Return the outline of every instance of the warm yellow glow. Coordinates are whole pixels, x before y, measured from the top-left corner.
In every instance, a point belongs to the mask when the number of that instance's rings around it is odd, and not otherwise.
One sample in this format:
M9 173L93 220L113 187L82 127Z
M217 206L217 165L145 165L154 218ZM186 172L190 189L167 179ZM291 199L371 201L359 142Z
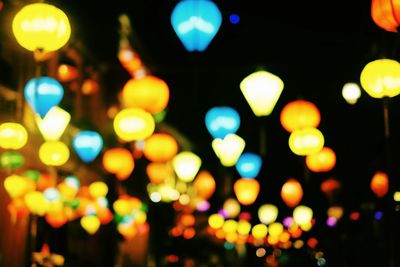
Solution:
M284 229L282 224L278 222L275 222L269 225L269 235L273 237L278 237L282 234Z
M234 243L238 240L238 234L235 232L230 232L226 234L225 238L227 242Z
M204 199L208 199L211 197L214 192L216 188L216 183L212 175L207 171L203 170L198 173L198 174L194 182L193 181L193 185L196 190L197 196L198 196Z
M35 119L39 130L46 141L55 141L59 140L69 123L72 116L66 111L56 106L49 111L42 120L39 115L36 115Z
M17 198L23 196L26 192L28 188L28 183L27 179L21 176L16 175L12 175L7 177L4 181L4 187L7 192L12 199Z
M300 130L296 130L292 132L289 138L289 146L292 152L297 155L302 156L310 155L318 153L322 149L324 145L324 137L322 133L318 129L314 128L308 128Z
M200 158L196 155L194 153L190 152L186 151L188 152L182 152L175 156L173 159L172 164L173 162L173 167L179 179L185 182L192 182L195 177L200 167L202 162Z
M329 208L328 209L327 213L328 217L332 217L338 220L343 216L344 211L342 207L338 206L333 206Z
M275 222L276 218L277 220L278 212L278 208L275 206L271 204L263 204L258 210L258 214L259 220L263 223L268 225L269 224Z
M230 219L228 220L226 220L223 225L222 228L225 233L231 233L236 231L238 226L238 222L234 220Z
M105 197L107 195L108 191L108 187L104 182L98 181L96 182L91 183L89 187L89 191L92 197L95 198Z
M19 149L23 147L27 142L28 138L28 134L25 128L21 125L17 123L14 123L9 122L5 123L0 124L0 147L6 149Z
M234 184L234 190L236 197L241 204L244 205L250 205L254 203L257 198L258 195L260 190L260 185L256 179L251 179L239 178Z
M283 90L284 84L282 80L277 76L265 71L258 71L248 76L241 82L240 87L243 94L246 100L250 106L256 116L267 116L271 114L280 95Z
M125 141L129 142L134 141L146 139L147 137L151 136L154 131L155 127L155 123L154 119L151 114L141 109L137 108L129 108L122 110L115 116L113 126L114 124L114 129L118 137Z
M320 151L315 154L310 155L306 156L306 165L308 169L314 172L327 172L331 170L335 167L336 163L336 155L334 151L331 148L327 147L323 147Z
M95 233L96 233L100 226L100 221L98 217L94 215L85 215L87 216L83 216L80 221L81 226L90 234L92 235Z
M238 160L243 151L245 147L245 141L239 136L235 134L229 134L223 139L217 138L212 141L212 147L217 156L220 160L222 165L228 167L234 166Z
M312 209L306 206L301 205L297 207L296 207L293 212L293 216L294 222L298 225L303 226L301 225L306 225L310 223L312 219L313 213Z
M42 216L46 214L50 208L50 202L45 198L43 193L38 191L34 191L27 193L24 198L25 203L30 211L32 213L37 215Z
M343 87L342 91L342 95L345 100L347 103L352 105L356 103L360 97L361 95L361 90L359 85L355 83L346 83Z
M306 232L311 230L312 226L313 226L311 222L301 225L300 226L301 229Z
M71 30L68 18L63 11L51 5L42 3L34 3L36 4L31 4L24 7L18 12L13 21L12 26L13 32L17 41L20 45L28 50L33 51L40 49L46 51L56 51L67 43L71 34Z
M248 235L251 229L251 225L248 221L242 220L241 219L238 223L237 232L241 235Z
M64 164L68 161L70 154L70 152L67 146L63 143L59 141L47 141L40 146L39 151L39 157L42 162L46 165L51 166L60 166Z
M117 199L113 204L113 208L116 214L123 216L131 214L133 210L133 208L129 200L125 199Z
M369 63L365 66L361 73L360 79L362 88L372 97L375 98L392 97L397 96L400 92L400 65L398 61L387 59L379 59L381 60L376 60Z
M398 191L394 193L393 197L396 202L400 202L400 191Z
M268 229L266 225L262 224L258 224L254 226L253 225L252 231L251 231L254 238L257 239L261 239L265 238L268 232Z
M135 219L135 223L139 225L146 223L147 219L147 214L143 211L139 210L136 214Z
M232 198L228 198L224 203L223 206L223 210L227 218L233 218L239 215L241 209L240 205L237 200Z
M224 219L221 215L217 214L212 214L208 219L208 223L211 228L213 229L217 229L221 228L224 224Z

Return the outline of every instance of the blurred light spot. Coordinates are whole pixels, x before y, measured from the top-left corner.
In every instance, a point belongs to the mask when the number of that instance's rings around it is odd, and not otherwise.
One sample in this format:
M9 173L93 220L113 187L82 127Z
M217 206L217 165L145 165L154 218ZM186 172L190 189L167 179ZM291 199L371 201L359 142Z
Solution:
M256 255L257 257L261 257L265 256L266 252L267 251L263 248L258 248L256 251Z
M325 258L321 258L317 260L317 265L320 266L325 266L326 262Z
M395 192L393 197L396 202L400 202L400 191L396 191L398 192Z
M287 228L291 227L293 225L294 221L292 217L286 217L283 221L283 225Z
M228 250L230 250L234 248L235 246L235 244L234 243L226 242L224 244L224 248Z
M303 247L304 246L304 242L302 240L298 240L294 242L294 247L297 249L299 249Z
M379 221L380 220L381 220L383 216L383 212L381 211L376 211L374 215L375 219Z
M229 18L230 22L233 24L238 24L240 22L240 18L238 14L231 14Z
M204 200L200 202L196 205L197 210L201 212L203 212L208 211L210 207L210 203L208 201Z
M358 212L352 212L350 215L350 219L354 221L357 221L360 217L360 213Z
M328 217L327 221L326 222L327 226L332 227L334 227L337 223L337 219L333 217Z
M161 194L157 192L152 192L150 195L151 202L152 201L155 203L157 203L161 201Z

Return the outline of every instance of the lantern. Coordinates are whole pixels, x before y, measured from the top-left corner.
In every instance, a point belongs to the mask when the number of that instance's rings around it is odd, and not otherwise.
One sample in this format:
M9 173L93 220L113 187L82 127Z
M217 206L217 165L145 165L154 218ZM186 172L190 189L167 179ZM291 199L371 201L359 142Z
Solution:
M264 71L258 71L246 77L240 84L240 88L246 100L250 106L253 112L257 116L267 116L271 114L283 90L284 84L282 80L277 76L271 73Z
M97 198L104 197L107 195L108 191L108 187L104 182L99 181L91 183L89 187L89 191L92 197L96 199Z
M237 230L238 234L242 235L247 236L251 230L251 225L248 221L244 220L239 220Z
M349 104L353 105L357 102L361 95L361 91L359 85L355 83L346 83L343 87L342 91L342 95L346 102Z
M374 22L381 28L387 31L392 32L398 32L398 28L400 25L400 5L398 1L394 0L372 0L371 9L371 15Z
M2 123L0 126L0 147L4 149L14 149L16 150L22 148L27 142L28 138L28 134L26 130L21 124L9 122L5 122L7 123Z
M209 110L206 114L205 119L206 128L213 138L219 138L223 139L227 135L236 133L240 126L240 117L237 111L231 107L223 106L218 107L214 107Z
M29 188L28 182L27 179L21 176L16 175L12 175L7 177L4 181L4 187L7 192L12 199L16 198L21 197L26 193Z
M206 0L185 0L178 3L175 7L171 15L171 23L176 34L188 52L197 51L201 52L204 51L217 33L222 22L222 16L217 6L212 1Z
M253 237L256 239L262 239L266 237L268 232L268 227L266 225L262 224L256 224L258 225L254 225L251 232Z
M211 228L214 229L218 229L222 227L224 223L224 219L221 215L217 214L212 214L208 219L208 223Z
M230 219L225 221L222 227L222 230L226 233L224 234L236 232L238 224L237 221Z
M46 214L45 218L46 222L54 228L59 228L64 225L68 222L68 220L63 211L59 212L53 212Z
M280 116L280 120L282 125L285 130L291 133L292 132L299 129L310 128L317 128L319 124L321 119L320 117L320 113L317 107L311 102L303 100L295 100L285 105L281 112Z
M277 220L278 212L278 208L275 206L271 204L265 204L261 206L260 206L258 210L258 214L259 220L263 223L268 225L269 224L275 222L276 218Z
M41 216L43 216L47 213L50 208L50 202L45 198L43 192L33 191L28 193L24 196L25 205L26 204L31 213Z
M308 168L309 169L314 172L327 172L333 169L336 163L336 155L334 151L331 148L327 147L323 147L322 150L315 154L306 156L306 164Z
M104 153L102 163L105 170L116 175L117 179L124 180L128 178L131 174L135 166L133 157L131 153L128 149L122 148L113 148L108 150Z
M238 216L240 212L241 208L240 205L237 200L232 198L227 198L229 199L226 199L223 205L223 210L224 216L225 214L227 218L234 218Z
M292 152L297 155L302 156L310 155L318 153L322 149L324 145L324 137L322 133L318 129L314 128L307 128L293 131L290 135L289 140L289 146Z
M396 96L400 93L400 65L398 61L387 59L379 59L381 60L376 60L369 63L365 66L361 73L360 79L362 88L372 97L375 98L393 97Z
M21 9L14 18L12 24L13 33L18 43L27 50L33 51L37 50L54 51L64 46L68 41L71 34L71 30L68 18L63 11L52 5L41 3L36 3L25 6Z
M299 204L303 196L303 190L301 185L297 180L293 179L289 179L282 187L281 192L281 196L283 200L287 206L292 208Z
M66 64L62 64L58 66L57 73L57 79L61 82L70 82L74 80L79 77L79 72L76 67Z
M20 167L24 164L25 160L23 155L17 152L13 151L9 151L2 153L0 157L0 166L5 169L12 169L10 170L16 169Z
M99 218L95 215L86 215L82 217L80 221L81 226L90 234L92 235L96 233L100 226L100 222Z
M70 152L67 146L63 143L59 141L47 141L40 146L39 151L39 157L42 162L46 165L51 166L60 166L64 164L68 161L70 154Z
M191 182L195 177L201 165L201 160L198 156L191 152L182 152L180 153L174 157L173 162L172 160L173 167L178 177L181 181L187 182Z
M228 167L234 166L239 158L244 149L245 145L245 141L239 136L235 134L229 134L223 139L214 139L212 143L212 147L217 156L220 160L222 165Z
M209 199L213 194L216 188L216 183L212 175L207 171L204 170L199 172L196 178L193 183L193 185L196 190L198 196L204 199Z
M155 128L155 123L153 118L151 114L141 109L135 108L122 109L115 117L113 123L114 129L118 137L124 141L128 142L146 139L148 137L152 134Z
M80 131L73 139L72 144L79 157L80 157L82 161L86 162L90 162L94 160L100 152L103 146L103 140L100 134L94 131Z
M249 205L253 204L256 199L258 195L260 190L260 186L257 180L255 179L249 179L239 178L234 184L234 191L237 198L239 202L243 205Z
M41 120L40 116L36 116L36 122L39 130L46 141L55 141L59 140L61 136L64 132L71 119L71 115L66 111L56 106L48 111L45 117Z
M306 206L301 205L301 206L296 207L293 212L293 216L294 222L298 225L303 226L301 225L306 225L310 223L312 219L313 213L312 209Z
M379 172L376 172L371 181L370 186L371 189L377 197L381 198L385 196L387 193L389 189L389 181L388 176L386 173L378 171Z
M154 163L149 163L146 168L146 173L151 183L156 185L164 183L164 181L171 177L173 177L173 170L169 163L156 163L152 162Z
M178 150L178 145L174 137L167 134L157 133L159 134L154 134L147 139L146 139L143 153L146 158L151 161L156 162L165 162L170 160L177 154Z
M259 155L252 153L243 153L240 157L235 166L237 171L241 177L250 178L255 178L259 173L262 166L262 159Z
M273 222L275 223L270 224L268 228L269 228L269 235L273 237L279 237L283 232L284 228L282 224L278 222Z

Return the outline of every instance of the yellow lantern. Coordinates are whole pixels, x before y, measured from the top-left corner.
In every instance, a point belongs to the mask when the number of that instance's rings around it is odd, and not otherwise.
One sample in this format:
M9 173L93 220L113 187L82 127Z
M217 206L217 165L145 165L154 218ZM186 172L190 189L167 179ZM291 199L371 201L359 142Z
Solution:
M91 183L89 187L89 191L92 197L95 198L105 197L107 195L108 191L108 187L104 182L98 181L96 182Z
M342 91L342 95L345 100L347 103L352 105L356 104L358 100L361 96L361 91L359 85L355 83L347 83L343 86Z
M178 144L175 138L170 135L161 133L157 133L152 135L146 140L143 152L145 157L149 160L153 162L165 162L170 160L177 154L178 150Z
M227 218L233 218L239 215L241 209L240 205L237 200L236 200L232 198L228 198L224 203L223 206L223 210Z
M35 118L39 130L46 141L55 141L59 140L61 136L64 132L71 119L71 115L66 111L62 109L57 106L55 106L47 113L42 120L38 114Z
M228 220L226 220L223 225L222 228L225 233L231 233L236 232L238 226L238 222L234 220L230 219Z
M240 235L248 235L251 229L251 225L248 221L244 220L241 220L238 222L237 231Z
M208 218L208 222L209 226L213 229L217 229L221 228L224 224L224 217L219 214L213 214Z
M92 235L96 233L99 228L101 223L98 217L94 215L85 215L87 216L83 216L80 221L81 226L90 234Z
M292 132L289 138L289 146L292 152L297 155L302 156L310 155L318 153L323 148L324 144L324 137L322 133L318 129L314 128L305 128L307 129L296 130Z
M141 109L137 108L130 108L121 110L115 117L113 123L114 129L118 137L127 142L141 140L145 139L150 136L154 131L155 127L155 123L154 119L151 114Z
M212 147L217 156L220 160L222 165L228 167L234 166L238 160L244 149L245 145L245 141L239 136L235 134L229 134L223 139L217 138L212 141Z
M50 202L47 200L42 192L34 191L27 193L24 198L25 203L30 211L32 213L41 216L45 215L50 209Z
M396 96L400 93L400 63L394 60L386 59L379 59L381 60L376 60L369 63L365 66L361 73L360 79L362 88L372 97L375 98L393 97Z
M133 210L133 206L132 205L128 199L121 198L117 200L116 200L113 205L113 208L116 214L123 216L131 214Z
M181 152L173 158L172 164L175 171L178 177L181 181L188 182L192 182L195 177L200 167L202 162L200 158L195 154L191 152Z
M57 50L66 44L70 38L71 32L70 24L68 19L64 12L56 7L48 4L40 3L34 3L36 4L31 4L24 7L17 13L12 23L13 32L19 44L26 49L32 51L38 50L49 51L53 51Z
M239 202L243 205L250 205L254 203L258 195L260 190L260 186L257 180L255 179L251 179L239 178L234 184L234 191L237 198Z
M333 169L336 163L336 155L334 151L330 148L328 147L324 147L317 153L312 155L306 156L306 164L308 168L309 169L314 172L327 172Z
M28 134L26 130L22 125L17 123L8 122L6 123L2 123L0 126L0 147L6 149L19 149L23 147L27 142L28 138Z
M21 176L16 175L12 175L7 177L4 181L4 187L9 195L12 199L20 197L24 195L29 187L27 179Z
M257 239L261 239L265 238L268 232L268 227L266 225L262 224L258 224L254 226L253 225L252 231L251 231L254 238Z
M301 225L306 225L310 224L312 219L313 213L312 209L306 206L301 205L297 207L296 207L293 212L293 216L294 222L298 225L303 226Z
M68 161L70 154L70 152L67 146L63 143L59 141L47 141L40 146L39 151L39 157L42 162L46 165L51 166L60 166L64 164Z
M284 228L282 224L278 222L275 222L269 225L269 235L273 237L279 237L283 232Z
M275 222L276 218L277 220L278 213L278 209L275 205L269 204L263 204L258 210L258 214L259 220L263 223L268 225L269 224Z
M267 116L271 114L283 90L284 84L282 80L277 76L265 71L258 71L246 77L240 84L240 88L246 100L250 106L253 112L257 116Z

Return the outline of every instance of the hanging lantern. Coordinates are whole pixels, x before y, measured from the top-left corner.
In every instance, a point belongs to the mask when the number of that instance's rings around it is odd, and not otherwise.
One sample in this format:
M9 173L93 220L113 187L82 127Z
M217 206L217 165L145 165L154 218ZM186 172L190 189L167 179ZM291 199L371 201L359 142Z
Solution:
M227 219L228 218L234 218L238 216L241 210L241 209L240 205L237 200L232 198L227 198L229 199L226 199L223 205L223 212Z
M154 131L155 127L155 123L153 118L151 114L141 109L135 108L122 109L115 117L113 125L114 125L114 129L118 137L127 142L143 140L151 136Z
M306 164L309 170L313 171L314 172L327 172L333 169L336 163L336 155L334 151L331 148L327 147L323 147L322 150L315 154L310 155L306 156Z
M135 166L133 157L131 153L128 149L122 148L113 148L109 149L104 153L102 162L104 169L110 173L115 174L117 179L122 180L126 180L131 174Z
M196 190L198 196L206 200L210 198L213 194L216 188L216 184L215 180L211 174L207 171L204 170L199 172L196 178L193 183L193 185Z
M99 218L95 215L86 215L82 217L80 221L81 226L90 234L92 235L96 233L99 228L101 223L100 222Z
M149 163L146 168L146 173L151 183L156 185L161 184L168 179L174 176L173 171L173 170L170 164L166 163L156 163L152 162L154 163Z
M275 223L270 224L268 228L269 228L269 235L273 237L279 237L283 232L284 228L282 224L278 222L273 222Z
M40 146L39 151L39 157L42 162L46 165L51 166L60 166L64 164L68 161L70 154L70 152L68 148L64 143L57 141L47 141Z
M145 157L149 160L153 162L166 162L170 160L177 154L178 150L178 144L173 136L166 134L159 133L155 134L146 139L144 148L143 152Z
M17 152L13 151L8 151L3 153L2 153L0 157L0 166L5 169L7 169L14 170L19 168L24 164L25 160L23 155Z
M224 217L219 214L212 214L208 219L208 223L211 228L214 229L218 229L222 227L224 223Z
M260 186L257 180L255 179L249 179L239 178L234 184L234 191L237 198L239 202L243 205L250 205L254 203L258 195L260 190Z
M61 82L70 82L78 78L79 74L79 72L76 67L66 64L62 64L58 66L57 73L57 79Z
M297 155L302 156L310 155L318 153L322 149L324 145L324 137L322 133L318 129L314 128L308 128L304 129L296 130L290 134L289 141L289 146L292 152Z
M25 205L26 204L31 213L41 216L43 216L47 213L50 208L50 202L45 198L43 192L33 191L28 193L24 196Z
M282 125L285 130L291 133L296 130L308 128L312 127L313 128L317 128L319 124L321 119L320 117L320 113L317 107L311 102L303 100L295 100L285 105L281 112L280 116L280 120Z
M400 92L400 65L398 61L387 59L379 59L381 60L376 60L369 63L365 66L361 73L360 79L362 88L372 97L375 98L393 97L397 96Z
M4 187L7 192L12 199L16 198L21 197L29 190L29 181L25 178L21 176L16 175L12 175L7 177L4 181Z
M240 84L240 88L246 100L250 106L253 112L257 116L267 116L271 114L283 90L284 84L282 80L277 76L265 71L258 71L246 77Z
M0 126L0 147L4 149L14 149L16 150L22 148L27 142L28 138L28 134L26 130L21 124L9 122L5 122L7 123L2 123Z
M42 76L44 77L30 79L26 85L24 89L24 95L26 100L34 111L36 113L42 118L44 118L51 108L58 105L62 99L64 94L64 90L61 84L56 80L50 77L46 77Z
M38 50L51 51L57 50L64 46L68 41L71 34L71 30L68 18L63 11L52 5L41 3L36 3L34 4L30 4L22 8L13 19L12 26L13 32L16 39L19 44L26 49L32 51Z
M223 139L227 135L236 133L240 126L240 117L238 112L234 109L230 107L224 106L219 107L213 107L206 113L205 120L206 127L208 131L214 139L217 138Z
M258 215L259 219L263 224L267 224L267 225L274 222L277 218L278 214L278 208L275 206L271 204L263 204L258 210Z
M342 95L345 100L347 103L352 105L356 104L361 95L361 90L359 85L355 83L346 83L343 87L342 91Z
M296 180L291 178L282 186L281 193L281 197L287 206L292 208L298 205L300 202L303 196L303 190L301 184Z
M229 134L223 139L216 138L212 142L212 147L215 153L220 160L222 165L228 167L234 166L238 160L245 147L245 141L239 136L235 134Z
M313 213L312 209L306 206L301 205L301 206L296 207L293 212L293 218L295 223L300 226L310 224L312 219Z
M66 111L56 106L49 110L42 120L39 115L35 117L38 128L41 133L43 137L47 141L55 141L59 140L61 136L64 132L70 121L71 115Z
M91 183L89 187L89 191L92 197L96 199L99 198L104 197L107 195L108 191L108 187L104 182L99 181Z
M266 225L262 224L256 224L258 225L254 225L251 232L253 237L256 239L264 239L267 235L268 231L268 227Z
M398 28L400 25L400 6L398 1L394 0L372 0L371 9L371 15L374 22L381 28L387 31L392 32L398 32Z
M222 22L222 16L217 6L212 1L206 0L185 0L178 3L175 7L171 15L171 23L176 34L183 44L187 51L191 52L196 51L200 52L204 51L217 33Z
M191 152L182 152L180 153L174 157L173 162L172 160L173 167L178 177L181 181L187 182L191 182L195 177L201 165L201 160L198 156Z
M255 178L259 173L261 169L262 165L262 159L259 155L252 153L243 153L240 157L235 166L237 171L241 177L250 178Z
M54 228L59 228L66 224L68 221L67 217L65 216L64 212L60 211L62 212L53 212L46 214L45 218L46 222Z
M389 181L388 176L386 173L377 171L379 172L376 172L371 181L370 186L371 189L377 197L381 198L385 196L388 192L389 188Z
M103 146L103 140L100 134L94 131L80 131L73 139L72 144L76 152L83 162L90 162L94 160L100 152Z

